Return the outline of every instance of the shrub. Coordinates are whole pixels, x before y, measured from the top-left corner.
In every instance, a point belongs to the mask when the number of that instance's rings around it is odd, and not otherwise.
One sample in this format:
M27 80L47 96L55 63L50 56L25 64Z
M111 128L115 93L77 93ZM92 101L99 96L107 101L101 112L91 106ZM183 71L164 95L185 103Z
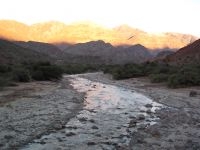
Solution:
M107 68L103 71L106 72L111 73L114 79L120 80L121 79L125 79L129 78L138 77L144 76L144 71L143 66L134 64L127 64L123 66L115 66L112 68L113 67L109 68Z
M28 82L32 79L31 78L30 74L28 70L23 68L15 68L12 73L12 79L17 82Z
M78 74L88 72L95 71L99 70L100 66L96 65L81 64L70 64L62 66L63 70L64 73L69 74Z
M159 73L161 74L151 74L149 77L152 83L156 83L167 82L168 80L169 75L167 74Z
M196 72L188 72L180 73L179 71L179 73L171 75L168 80L168 86L174 88L180 87L191 86L200 85L200 75Z
M2 89L2 87L7 86L9 84L7 79L6 79L2 77L0 77L0 89Z
M49 65L51 66L37 66L36 71L35 69L32 73L32 78L36 80L47 80L60 79L62 76L63 71L62 70L59 66L53 65Z
M0 65L0 73L6 73L11 71L11 67L7 65Z
M39 81L41 81L45 80L45 75L44 77L43 71L39 70L35 70L37 71L34 71L31 73L32 79Z

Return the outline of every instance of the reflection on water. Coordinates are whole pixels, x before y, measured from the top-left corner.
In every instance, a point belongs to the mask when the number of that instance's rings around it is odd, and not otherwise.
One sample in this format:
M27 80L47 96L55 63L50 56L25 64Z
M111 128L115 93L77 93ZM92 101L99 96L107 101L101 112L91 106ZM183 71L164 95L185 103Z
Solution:
M116 147L125 146L129 144L131 133L139 128L143 124L149 125L154 124L156 119L153 112L158 109L162 106L148 98L143 95L131 90L115 86L90 81L86 79L76 76L72 76L71 82L73 87L77 90L81 92L86 92L86 95L84 103L84 108L76 117L71 119L66 125L65 129L58 131L49 135L44 136L40 139L36 139L35 141L24 148L24 149L28 149L32 150L35 149L39 150L48 149L87 150L116 149ZM145 116L145 119L137 120L136 126L130 126L130 121L134 118L142 114ZM145 107L146 104L151 104L153 107Z

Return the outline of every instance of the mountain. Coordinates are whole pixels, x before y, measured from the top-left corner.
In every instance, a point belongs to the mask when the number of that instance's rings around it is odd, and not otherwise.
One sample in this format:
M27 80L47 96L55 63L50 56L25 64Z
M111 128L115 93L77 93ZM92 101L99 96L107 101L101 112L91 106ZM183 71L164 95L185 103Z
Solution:
M52 60L46 55L42 54L30 49L26 48L24 48L6 40L4 40L0 39L0 64L15 64L25 62L39 61L43 61Z
M180 49L176 52L175 53L170 55L166 57L165 61L168 63L177 65L190 64L200 64L200 39L196 41L191 44Z
M104 41L98 40L100 41L93 41L85 43L82 43L76 44L70 47L63 51L67 54L65 55L71 55L71 59L69 60L73 60L78 57L80 58L81 57L83 62L84 62L84 58L87 63L102 64L102 63L107 64L119 64L134 63L138 63L143 62L148 59L151 58L151 55L149 51L145 47L141 45L137 45L131 46L127 48L123 47L115 47L108 43L105 43ZM75 60L79 61L78 59ZM73 59L72 57L73 55Z
M111 43L114 46L119 46L123 45L128 47L132 45L140 44L151 50L164 49L168 48L169 49L178 49L191 43L197 39L197 38L191 35L182 34L176 33L151 34L138 29L133 28L126 25L121 26L113 28L106 28L90 22L81 22L67 25L63 23L54 21L42 23L35 24L30 26L14 21L4 20L0 20L0 37L3 38L18 41L35 41L49 43L53 43L59 46L62 42L62 47L66 48L70 45L80 43L85 43L91 41L103 40L107 43ZM66 45L63 44L66 43Z
M169 55L174 54L172 53L176 53L174 51L166 50L164 51L158 52L156 56L155 57L155 58L159 58L162 59L168 56Z
M134 45L126 48L118 48L116 49L114 54L112 58L114 62L118 64L133 63L141 63L146 61L152 58L152 56L148 49L143 46L139 44L136 44L138 45Z
M62 57L63 53L60 49L55 46L51 44L39 42L31 41L26 42L22 41L18 41L14 42L14 43L20 46L25 48L30 49L43 54L48 55L53 58L58 59Z

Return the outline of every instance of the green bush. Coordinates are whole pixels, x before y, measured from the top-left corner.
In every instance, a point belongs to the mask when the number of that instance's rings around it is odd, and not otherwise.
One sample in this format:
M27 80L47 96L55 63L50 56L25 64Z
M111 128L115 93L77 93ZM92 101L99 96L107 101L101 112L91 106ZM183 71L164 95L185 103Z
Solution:
M60 79L62 76L63 71L59 66L53 65L49 65L51 66L37 66L36 71L35 69L32 73L32 78L36 80L47 80Z
M125 64L127 65L119 66L121 65L115 66L111 67L113 66L111 66L104 69L104 73L108 73L112 74L113 78L117 80L130 78L144 76L144 70L142 65L130 64Z
M0 77L0 90L4 87L8 85L9 84L8 80L2 77Z
M11 67L7 65L0 65L0 73L6 73L11 71Z
M46 80L44 75L43 72L44 71L39 70L35 70L37 71L34 71L31 73L32 79L39 81L41 81Z
M161 74L151 74L149 77L152 83L156 83L167 82L168 80L169 75L167 74L159 73Z
M200 74L197 72L188 72L180 73L179 71L179 73L171 75L168 80L168 86L173 88L184 87L189 86L193 86L200 85Z
M79 74L89 72L96 71L100 69L100 66L96 65L81 64L67 64L69 65L64 65L62 66L63 70L64 73L69 74Z
M23 68L15 68L12 73L12 79L17 82L28 82L32 79L31 78L30 74L28 70Z

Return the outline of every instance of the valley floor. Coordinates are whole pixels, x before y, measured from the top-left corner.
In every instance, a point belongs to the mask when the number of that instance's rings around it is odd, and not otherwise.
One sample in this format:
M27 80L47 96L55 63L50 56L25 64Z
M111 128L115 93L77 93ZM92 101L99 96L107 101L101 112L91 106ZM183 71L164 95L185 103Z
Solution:
M66 122L71 118L75 117L80 110L82 110L83 105L84 93L79 93L70 86L67 78L64 78L60 83L50 82L36 82L21 84L19 86L6 88L4 91L0 91L0 149L17 149L21 146L28 143L44 134L54 132L65 127ZM179 89L168 89L165 85L159 84L151 84L147 78L139 78L117 81L112 80L111 75L105 75L102 73L87 73L79 76L90 80L106 84L127 88L142 94L162 104L166 107L156 112L156 115L161 119L154 125L142 128L132 133L131 141L127 147L120 147L117 149L150 150L194 150L199 150L200 148L200 87L185 88ZM198 94L194 97L190 97L189 94L192 90L197 91Z

